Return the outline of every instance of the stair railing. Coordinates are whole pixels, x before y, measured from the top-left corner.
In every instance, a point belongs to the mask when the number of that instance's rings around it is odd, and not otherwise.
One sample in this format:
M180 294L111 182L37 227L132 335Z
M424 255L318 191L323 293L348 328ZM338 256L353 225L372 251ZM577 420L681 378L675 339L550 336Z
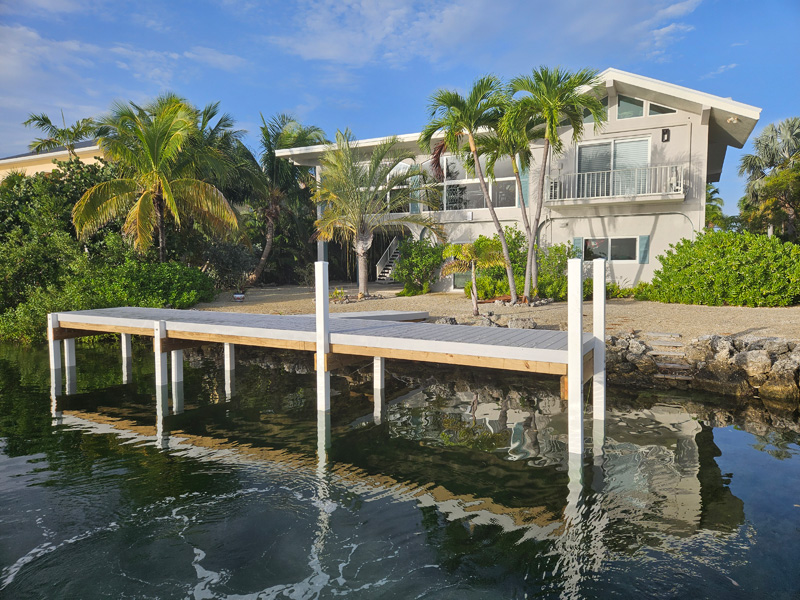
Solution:
M397 249L399 245L399 238L395 236L390 243L388 247L377 263L376 268L376 278L378 277L389 262L390 258Z

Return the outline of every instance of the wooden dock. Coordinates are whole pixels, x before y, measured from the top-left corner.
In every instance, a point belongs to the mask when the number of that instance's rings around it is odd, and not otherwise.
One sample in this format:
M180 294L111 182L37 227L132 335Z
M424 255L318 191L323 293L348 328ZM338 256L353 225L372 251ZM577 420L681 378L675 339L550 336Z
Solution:
M173 400L175 407L182 406L183 350L206 343L222 343L225 349L226 395L233 394L234 348L239 345L314 352L317 375L317 406L319 411L330 411L330 370L367 356L374 361L375 420L382 419L385 359L418 361L561 376L561 395L570 402L570 452L581 453L583 448L583 384L594 377L594 416L602 420L605 411L605 264L602 258L594 261L595 295L595 329L593 333L584 332L582 325L582 260L569 259L569 331L513 329L414 322L427 317L426 313L406 313L399 311L375 311L360 313L329 314L327 263L317 262L316 315L276 315L127 307L53 313L47 316L53 396L61 395L61 366L67 374L67 393L74 393L76 377L75 338L109 333L122 334L123 382L129 382L131 370L131 335L152 337L156 366L155 377L159 411L165 411L168 385L167 355L171 352Z
M329 364L335 364L340 355L374 357L451 364L556 375L567 375L567 333L562 331L513 329L407 322L386 319L404 317L401 313L351 316L341 312L341 319L331 315ZM316 352L316 329L314 316L272 315L126 307L55 313L58 324L51 332L54 340L113 333L155 337L158 321L165 324L161 351L166 352L204 343L221 343ZM592 333L583 333L585 371L591 377L594 342ZM419 318L420 313L410 313L412 317Z

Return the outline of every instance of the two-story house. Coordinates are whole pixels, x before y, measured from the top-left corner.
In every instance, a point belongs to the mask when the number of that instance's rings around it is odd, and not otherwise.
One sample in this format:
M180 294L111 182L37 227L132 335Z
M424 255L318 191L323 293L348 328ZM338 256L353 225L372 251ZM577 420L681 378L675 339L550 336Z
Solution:
M626 286L650 280L658 264L654 259L682 238L692 239L704 226L706 182L718 182L728 146L742 148L759 119L760 109L728 99L614 69L608 69L599 75L604 83L602 101L607 108L608 122L596 133L589 116L583 137L577 144L571 142L571 128L565 127L558 132L566 143L563 154L549 157L539 238L541 244L571 243L581 248L586 259L602 256L608 258L609 277ZM492 236L495 231L477 179L472 178L456 156L443 156L442 208L434 216L444 225L450 243L471 242L481 234ZM529 198L536 198L543 150L543 142L532 144L534 163L523 179L524 198L518 198L510 160L496 165L495 180L489 184L492 201L503 226L520 224L520 206L530 207ZM277 151L278 155L307 166L319 167L325 145ZM430 166L430 158L417 147L418 134L398 135L398 145L419 152L416 160L425 168ZM376 138L359 141L359 147L366 150L382 141ZM425 232L411 231L416 237Z

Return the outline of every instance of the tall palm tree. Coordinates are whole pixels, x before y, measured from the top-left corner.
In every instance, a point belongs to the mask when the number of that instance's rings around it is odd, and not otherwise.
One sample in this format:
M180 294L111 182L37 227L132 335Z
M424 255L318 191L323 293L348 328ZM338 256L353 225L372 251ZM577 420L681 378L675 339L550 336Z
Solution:
M505 101L502 84L497 77L490 75L477 78L466 97L455 91L442 89L435 92L430 98L429 111L430 121L421 134L419 140L420 147L438 157L443 149L462 156L468 153L472 159L471 166L478 178L485 202L498 235L505 260L512 304L518 301L512 265L504 230L497 216L480 163L477 139L480 135L488 135L486 131L497 126ZM445 136L437 150L432 143L434 136L441 131ZM465 137L468 151L464 150Z
M441 270L442 277L455 273L471 272L471 298L473 310L473 316L479 316L477 297L477 284L476 271L482 269L505 265L504 256L486 244L478 248L472 243L466 244L450 244L443 250L443 256L446 260Z
M68 152L70 158L78 158L75 149L75 143L94 137L96 130L96 124L92 118L81 119L67 127L62 109L61 113L63 127L59 127L53 124L50 118L44 113L38 115L31 113L23 125L34 127L44 132L46 137L34 139L28 148L37 153L54 150L63 146Z
M510 111L513 101L509 96L498 124L495 128L493 136L481 136L477 139L479 154L486 157L486 165L487 175L494 181L494 172L497 161L507 158L511 158L512 170L516 181L517 194L520 199L520 208L521 220L528 240L532 239L532 233L526 204L523 200L525 196L520 175L520 170L527 171L530 167L532 160L531 142L543 136L542 119L534 117L528 120L524 127L519 129L507 122L514 114ZM526 269L524 283L523 301L528 303L530 296L531 260L526 260Z
M429 207L435 202L435 186L426 183L423 171L416 165L400 168L401 163L415 159L415 153L396 149L397 137L390 137L379 144L368 154L360 151L349 130L336 132L336 143L326 151L321 160L322 172L317 199L325 207L322 216L315 222L318 240L328 241L336 237L352 244L358 261L359 295L368 296L368 271L367 252L371 247L375 231L395 230L409 224L428 228L438 237L443 238L442 227L428 216L410 213L406 207L411 201Z
M707 228L712 229L716 227L722 229L726 229L727 220L722 210L724 201L719 195L719 189L711 183L707 183L706 190L705 223Z
M277 221L282 209L288 207L293 216L298 217L302 209L300 195L311 189L313 179L309 170L276 156L276 151L282 149L324 144L328 142L322 129L315 126L304 126L287 114L277 114L267 122L261 114L262 124L260 128L262 152L260 162L265 184L259 193L254 194L249 203L266 240L259 262L250 278L252 283L259 280L266 266L273 244Z
M152 245L154 231L158 232L159 260L166 261L166 219L170 216L179 227L182 214L189 215L207 230L222 235L238 228L237 217L222 193L213 185L198 178L199 172L214 173L219 177L228 163L216 149L201 147L198 143L197 111L175 96L167 94L142 107L132 103L114 103L110 115L99 120L100 132L99 142L106 156L118 164L120 177L94 186L85 193L73 209L73 222L80 236L85 238L113 219L125 216L123 233L132 240L137 249L144 251Z
M532 236L529 237L528 260L530 264L531 285L534 292L538 285L538 265L535 250L544 198L544 192L547 164L550 153L562 154L564 144L558 132L558 126L567 125L572 128L572 139L575 143L582 138L584 130L584 112L588 111L593 118L595 131L599 131L608 118L595 89L600 82L597 71L592 69L582 69L572 73L557 66L554 70L541 65L529 75L517 77L511 80L512 94L521 94L510 108L508 118L502 127L520 129L528 127L531 119L540 119L542 123L544 145L537 197L533 205L534 215L531 221Z

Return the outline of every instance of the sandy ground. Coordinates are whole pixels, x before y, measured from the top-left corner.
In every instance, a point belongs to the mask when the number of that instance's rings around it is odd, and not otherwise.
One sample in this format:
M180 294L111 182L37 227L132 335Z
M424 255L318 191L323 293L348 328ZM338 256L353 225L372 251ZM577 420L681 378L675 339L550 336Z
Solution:
M615 299L607 302L607 334L615 334L621 331L630 332L679 334L686 341L706 334L776 336L800 341L800 307L776 308L715 307L665 304L624 299ZM459 322L471 322L471 303L462 292L438 293L412 297L396 297L399 286L372 286L370 292L378 297L347 304L331 303L331 312L345 312L383 310L427 311L433 319L445 316L456 317ZM195 307L202 310L272 314L304 314L314 312L313 289L299 286L250 288L243 303L233 302L231 292L222 292L214 302L201 304ZM533 318L540 327L566 329L567 316L566 303L555 303L539 307L480 304L481 314L493 314L492 318L503 326L509 316ZM584 306L585 329L590 330L592 322L592 305L588 301ZM331 289L337 288L354 297L358 289L352 284L332 284Z

